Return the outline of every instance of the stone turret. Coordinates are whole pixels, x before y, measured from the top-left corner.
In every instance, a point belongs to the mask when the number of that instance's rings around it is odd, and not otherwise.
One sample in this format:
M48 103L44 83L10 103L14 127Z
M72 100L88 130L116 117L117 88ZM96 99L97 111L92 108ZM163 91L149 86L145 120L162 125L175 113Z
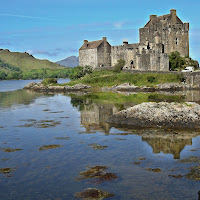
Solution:
M172 25L176 25L177 19L176 10L175 9L171 9L170 12L171 17L171 21Z
M156 18L158 16L156 15L150 15L150 20L152 20Z

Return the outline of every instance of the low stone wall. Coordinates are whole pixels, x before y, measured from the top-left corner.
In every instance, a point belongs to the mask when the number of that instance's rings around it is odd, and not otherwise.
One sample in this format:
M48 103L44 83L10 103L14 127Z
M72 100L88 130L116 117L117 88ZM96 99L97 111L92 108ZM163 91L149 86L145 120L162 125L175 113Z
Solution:
M190 73L186 72L188 73L182 73L186 81L185 81L187 84L200 86L200 72L198 71L199 72L194 72Z

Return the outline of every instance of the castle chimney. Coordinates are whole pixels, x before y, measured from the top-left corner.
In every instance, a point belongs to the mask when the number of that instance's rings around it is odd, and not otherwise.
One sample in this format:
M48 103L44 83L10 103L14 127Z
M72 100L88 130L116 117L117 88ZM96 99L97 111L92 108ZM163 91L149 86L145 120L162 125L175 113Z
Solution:
M157 18L157 15L150 15L150 20Z
M128 45L128 41L125 39L124 38L123 45L123 46Z
M172 24L176 24L176 18L177 20L176 14L176 10L175 9L171 9L170 12L171 16L171 20Z
M107 37L102 37L103 42L104 41L107 41Z
M83 42L84 44L89 42L87 41L89 40L84 40Z
M184 23L184 26L185 30L189 31L189 23Z

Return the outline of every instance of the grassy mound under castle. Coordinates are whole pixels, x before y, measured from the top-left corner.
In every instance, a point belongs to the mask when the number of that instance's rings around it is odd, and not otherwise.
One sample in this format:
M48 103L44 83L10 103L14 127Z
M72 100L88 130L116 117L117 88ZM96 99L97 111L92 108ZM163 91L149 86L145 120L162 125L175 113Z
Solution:
M128 83L133 84L137 86L156 86L157 84L172 83L181 83L182 79L181 75L179 74L175 74L171 73L167 74L153 73L127 73L123 72L117 73L113 71L108 71L104 70L106 71L96 71L81 78L76 80L73 80L66 84L64 85L68 85L72 86L80 83L83 84L89 85L95 87L103 87L108 86L106 87L111 87L115 85L119 85L124 83Z

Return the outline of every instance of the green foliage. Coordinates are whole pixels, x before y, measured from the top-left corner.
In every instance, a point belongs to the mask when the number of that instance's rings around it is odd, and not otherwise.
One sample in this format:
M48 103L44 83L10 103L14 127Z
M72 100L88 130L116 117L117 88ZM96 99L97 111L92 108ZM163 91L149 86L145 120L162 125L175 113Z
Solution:
M64 67L62 67L58 65L47 60L40 60L35 58L27 53L9 52L11 51L5 50L1 50L0 53L0 80L21 79L34 79L55 78L64 78L69 77L69 74L71 74L73 70L72 68Z
M186 65L188 66L192 66L196 69L200 68L199 67L199 64L197 60L194 60L190 58L187 58L186 61Z
M58 65L58 64L51 62L47 60L42 60L34 58L33 56L27 53L11 52L7 50L1 50L0 53L0 57L1 61L10 65L18 68L22 71L28 71L31 69L49 68L50 69L62 69L65 68Z
M72 103L73 107L77 107L79 110L83 110L84 108L85 103L87 102L87 105L94 103L92 102L97 103L114 104L119 107L120 105L122 110L123 108L123 104L126 103L131 103L136 104L144 102L152 101L157 102L161 101L174 102L172 101L179 102L183 102L185 97L180 95L166 95L154 93L141 93L126 95L118 93L108 92L98 92L93 93L89 93L85 95L78 96L74 94L70 94L71 98L71 105Z
M117 73L121 72L123 67L125 66L125 60L121 59L119 60L118 60L116 65L114 66L114 70L113 71Z
M153 76L148 76L147 79L148 82L153 83L155 82L155 77Z
M69 75L69 78L74 79L72 80L77 79L78 79L85 76L87 74L93 73L91 72L93 71L91 66L78 66L74 68L73 69Z
M68 78L71 73L72 73L73 69L73 68L55 69L42 68L40 69L33 69L29 71L14 71L6 70L2 68L0 68L0 80L20 79L25 79L23 80L32 79L36 79L53 78Z
M54 78L46 78L41 82L45 85L58 83L56 82L58 81Z
M125 83L136 84L134 85L141 86L143 85L148 86L154 86L158 84L161 84L175 82L180 83L180 79L179 75L175 74L167 74L147 73L127 73L123 72L119 73L116 73L112 71L94 71L93 73L89 74L84 77L80 79L71 81L72 82L67 83L67 85L74 85L80 83L98 87L108 86L109 87ZM150 76L154 77L154 81L153 82L149 82L147 77L151 77Z
M7 75L4 71L0 71L0 80L5 80Z
M181 70L181 69L185 63L185 58L181 57L179 52L175 51L177 52L174 52L170 53L169 58L169 65L171 70L175 70L177 69Z
M186 81L184 75L182 74L178 74L178 78L180 81L181 82L185 82Z

